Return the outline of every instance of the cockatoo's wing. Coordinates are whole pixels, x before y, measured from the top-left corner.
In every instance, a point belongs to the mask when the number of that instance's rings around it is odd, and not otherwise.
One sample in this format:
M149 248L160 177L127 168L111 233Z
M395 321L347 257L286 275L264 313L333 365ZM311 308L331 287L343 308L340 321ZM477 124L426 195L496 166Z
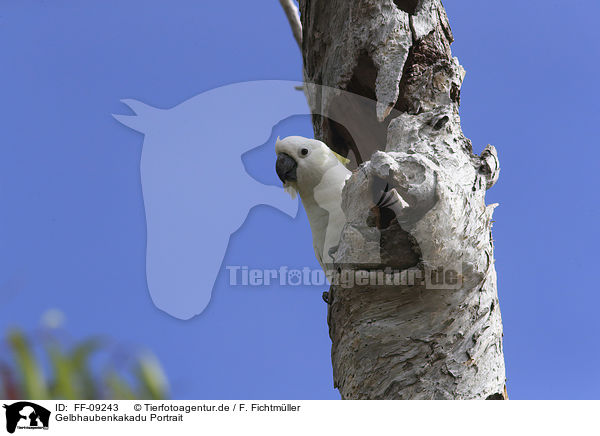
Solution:
M342 192L346 179L352 174L341 163L333 166L325 173L320 183L315 187L313 196L317 206L327 212L326 218L319 223L315 223L320 230L318 232L319 240L313 239L318 259L322 267L327 264L331 264L333 261L330 251L339 244L340 237L346 220L345 215L342 209Z

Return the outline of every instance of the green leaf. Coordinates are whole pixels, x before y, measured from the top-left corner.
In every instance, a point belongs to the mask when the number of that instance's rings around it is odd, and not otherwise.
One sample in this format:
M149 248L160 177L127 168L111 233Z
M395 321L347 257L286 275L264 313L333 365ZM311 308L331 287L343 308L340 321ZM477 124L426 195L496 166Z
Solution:
M76 391L75 373L73 367L71 359L63 353L57 343L54 342L47 345L47 350L54 372L54 382L52 388L52 397L58 399L74 400L78 398Z
M150 354L146 354L139 359L136 373L141 386L141 397L145 399L159 400L167 398L168 384L162 368L156 357Z
M8 340L14 354L17 365L18 372L20 373L25 395L27 399L36 400L43 400L49 398L49 394L44 377L39 366L27 341L23 334L18 330L12 330L8 336Z
M129 386L127 382L123 379L114 371L110 371L106 377L105 380L106 385L109 389L110 393L110 399L115 400L135 400L136 397L133 391Z
M71 364L77 378L78 384L79 399L85 399L89 400L98 399L100 396L93 376L89 368L89 360L92 354L93 354L101 348L101 340L93 338L85 341L76 346L71 353Z

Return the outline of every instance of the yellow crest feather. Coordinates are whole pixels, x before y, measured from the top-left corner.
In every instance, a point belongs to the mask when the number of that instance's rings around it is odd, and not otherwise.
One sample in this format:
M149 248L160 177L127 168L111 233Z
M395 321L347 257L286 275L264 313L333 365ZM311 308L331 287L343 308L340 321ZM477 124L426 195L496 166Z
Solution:
M345 166L350 163L350 159L344 157L340 155L332 150L332 152L339 162L340 162Z

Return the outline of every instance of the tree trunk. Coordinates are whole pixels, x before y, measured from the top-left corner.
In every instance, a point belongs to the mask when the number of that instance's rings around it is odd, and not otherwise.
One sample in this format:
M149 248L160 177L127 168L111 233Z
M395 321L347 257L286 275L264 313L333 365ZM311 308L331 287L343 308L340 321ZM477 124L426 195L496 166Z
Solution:
M491 228L494 205L485 207L485 193L497 180L499 169L495 148L489 145L480 156L473 154L470 141L462 134L458 110L464 70L449 49L453 38L445 11L439 0L300 0L305 82L343 90L371 99L373 104L355 105L343 94L323 92L321 87L306 87L316 137L344 156L350 157L356 169L344 188L343 207L347 221L335 256L337 272L328 300L334 383L345 399L506 399L500 308L498 303Z

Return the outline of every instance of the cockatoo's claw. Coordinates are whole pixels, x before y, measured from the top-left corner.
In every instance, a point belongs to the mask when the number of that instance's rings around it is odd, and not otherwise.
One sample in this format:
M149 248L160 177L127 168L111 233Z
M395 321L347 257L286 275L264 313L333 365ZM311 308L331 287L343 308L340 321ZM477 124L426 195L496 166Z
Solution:
M371 191L372 199L375 204L378 208L384 200L385 196L389 189L389 185L386 180L382 179L376 176L371 183Z
M397 209L398 207L402 209L409 206L402 198L395 188L383 194L380 204L377 205L380 207L385 207L391 209Z
M329 292L326 291L322 293L322 298L325 303L330 304L329 299Z
M382 195L377 204L378 207L387 207L395 202L396 199L394 197L391 191L386 191L382 193Z

